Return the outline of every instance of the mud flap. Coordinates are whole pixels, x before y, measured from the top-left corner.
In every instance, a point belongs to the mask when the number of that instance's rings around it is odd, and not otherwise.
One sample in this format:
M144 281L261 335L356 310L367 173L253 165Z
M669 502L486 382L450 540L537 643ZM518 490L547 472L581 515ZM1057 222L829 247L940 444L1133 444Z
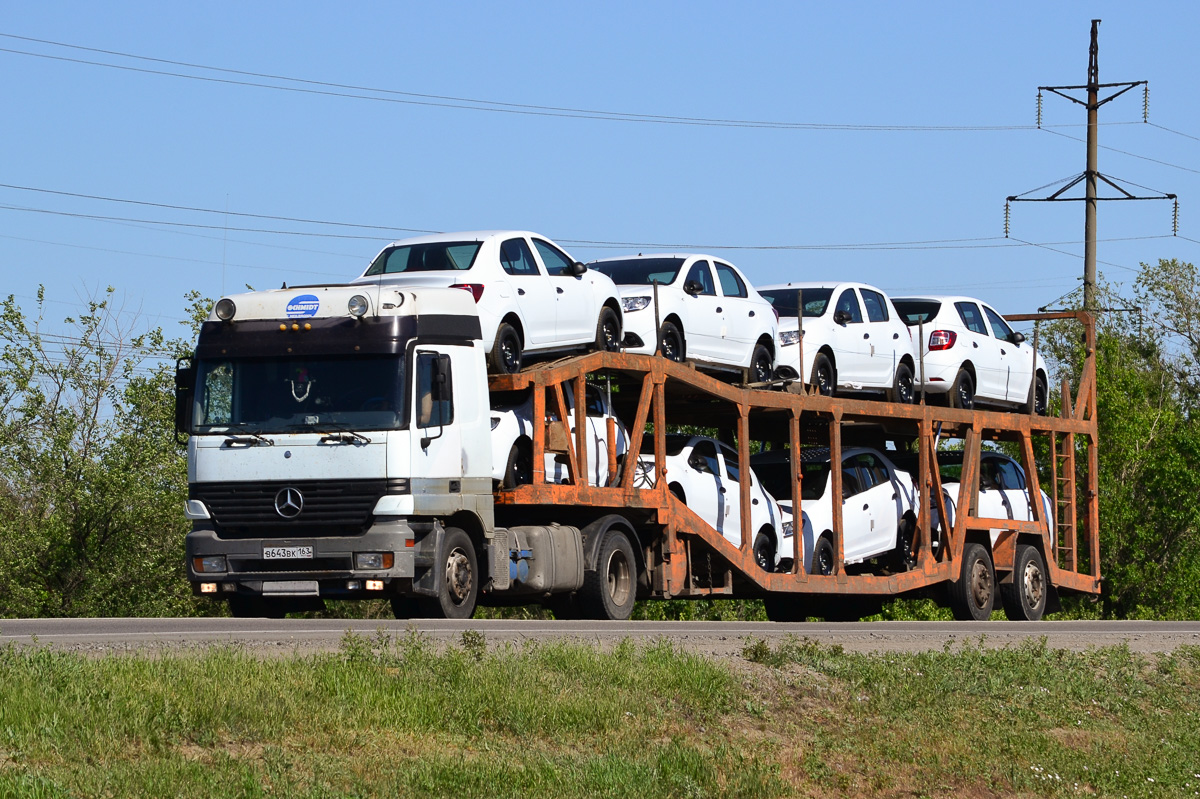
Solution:
M433 597L439 596L445 577L443 570L436 568L436 564L443 562L444 553L442 551L445 535L445 529L441 524L437 524L427 531L415 531L413 593Z

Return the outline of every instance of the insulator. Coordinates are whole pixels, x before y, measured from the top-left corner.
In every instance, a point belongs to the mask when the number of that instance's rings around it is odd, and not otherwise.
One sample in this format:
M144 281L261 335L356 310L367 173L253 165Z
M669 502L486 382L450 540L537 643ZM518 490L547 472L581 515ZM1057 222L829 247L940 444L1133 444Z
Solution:
M1037 128L1041 130L1042 124L1043 95L1040 90L1037 95Z
M1143 102L1143 122L1148 124L1149 102L1149 93L1148 82L1144 83Z
M1010 224L1011 204L1007 200L1005 204L1004 227L1005 238L1009 238Z
M1173 213L1173 235L1178 235L1179 211L1179 206L1178 199L1175 199Z

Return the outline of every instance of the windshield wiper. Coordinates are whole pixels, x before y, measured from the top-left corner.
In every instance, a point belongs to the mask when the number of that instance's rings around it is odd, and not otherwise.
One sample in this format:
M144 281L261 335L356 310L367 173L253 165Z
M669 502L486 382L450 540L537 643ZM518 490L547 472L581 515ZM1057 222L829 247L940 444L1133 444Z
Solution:
M246 430L235 433L233 432L226 432L226 443L238 443L256 446L274 446L275 442L256 431L252 430ZM238 427L246 423L239 423L230 427Z
M289 425L287 429L307 429L311 432L322 434L319 443L331 442L352 444L357 443L368 444L372 443L372 439L352 430L349 426L328 422L322 422L317 425ZM325 429L310 429L318 426Z

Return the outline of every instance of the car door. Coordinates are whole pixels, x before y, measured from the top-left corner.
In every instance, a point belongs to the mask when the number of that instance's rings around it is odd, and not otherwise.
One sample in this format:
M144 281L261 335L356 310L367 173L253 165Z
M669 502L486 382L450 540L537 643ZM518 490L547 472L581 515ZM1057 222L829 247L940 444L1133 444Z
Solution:
M853 457L864 488L853 504L856 510L860 499L868 515L868 526L863 549L856 553L858 557L867 558L892 550L895 545L898 523L898 486L894 484L890 472L878 457L871 453L859 453Z
M688 287L700 290L691 292L684 290L682 301L685 309L684 322L687 355L707 360L719 360L723 357L721 335L724 324L721 299L718 294L708 259L698 259L686 271L683 282L676 284L679 288ZM674 288L666 290L679 290Z
M729 363L749 367L754 346L761 328L760 320L756 318L761 309L749 299L749 294L745 282L731 265L714 260L713 264L722 296L722 312L723 322L721 330L722 348Z
M830 344L835 355L838 386L854 388L870 384L869 343L869 333L864 323L864 317L855 288L845 288L838 296L832 315L841 321L835 321L832 327Z
M573 262L566 254L547 242L534 237L533 242L555 293L556 340L560 343L584 343L594 340L599 311L592 293L590 281L586 280L584 275L573 275Z
M726 486L721 474L721 468L715 443L710 440L701 440L694 445L687 459L689 470L684 487L687 505L695 513L724 535L728 527L726 516L728 511L728 505L725 492Z
M993 333L1000 355L1000 360L1004 370L1005 398L1009 402L1024 402L1028 398L1033 374L1033 357L1031 348L1022 348L1014 339L1013 330L998 313L986 305L981 305Z
M970 301L960 301L955 303L955 307L966 330L963 334L966 357L974 363L977 381L976 395L981 398L1002 401L1006 399L1005 386L1005 376L1001 360L1000 348L997 341L989 330L977 303Z
M500 264L515 295L515 301L523 320L525 328L524 333L526 346L547 346L555 341L555 299L554 288L538 264L526 240L521 237L515 237L500 243Z
M723 464L723 474L725 481L721 489L722 495L725 502L725 512L726 528L723 532L726 538L736 546L740 546L742 541L741 510L741 470L737 455L730 447L721 446L720 451ZM752 503L758 501L751 491ZM752 543L755 531L751 529L751 541Z
M866 335L868 371L872 385L890 388L894 382L893 377L895 366L899 361L899 333L889 311L887 298L880 292L860 286L859 291L866 313Z

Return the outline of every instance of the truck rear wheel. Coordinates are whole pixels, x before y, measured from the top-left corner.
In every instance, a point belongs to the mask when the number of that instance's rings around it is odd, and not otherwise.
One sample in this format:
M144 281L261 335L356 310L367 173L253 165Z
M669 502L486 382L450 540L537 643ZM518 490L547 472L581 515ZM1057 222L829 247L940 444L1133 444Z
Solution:
M960 577L957 581L950 583L949 590L950 605L955 618L959 620L972 620L983 621L990 618L995 598L995 577L992 561L986 548L979 543L969 542L963 548Z
M584 582L579 594L580 607L588 617L607 620L625 620L630 617L636 597L636 563L632 546L624 532L620 528L612 527L605 532L597 554L596 569L585 571Z
M437 597L422 599L421 606L422 613L431 617L453 619L467 619L473 616L478 595L479 577L475 547L468 535L459 528L446 528L440 562L435 568L440 568L443 577Z
M1012 583L1000 585L1000 596L1006 617L1011 620L1039 621L1044 614L1048 601L1047 574L1045 564L1040 552L1036 547L1026 544L1017 546Z

